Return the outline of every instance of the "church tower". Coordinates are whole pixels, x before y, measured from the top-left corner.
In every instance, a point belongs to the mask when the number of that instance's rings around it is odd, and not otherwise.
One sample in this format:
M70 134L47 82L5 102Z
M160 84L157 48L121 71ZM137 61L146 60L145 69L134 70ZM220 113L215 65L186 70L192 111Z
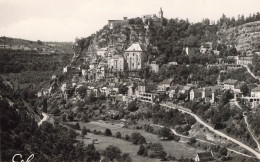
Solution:
M163 17L163 12L161 7L158 15L158 16L161 20Z

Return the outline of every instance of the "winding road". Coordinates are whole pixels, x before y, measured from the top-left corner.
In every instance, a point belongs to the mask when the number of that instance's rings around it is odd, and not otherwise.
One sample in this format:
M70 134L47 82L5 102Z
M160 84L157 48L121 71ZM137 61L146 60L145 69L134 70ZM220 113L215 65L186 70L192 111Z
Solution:
M159 104L162 106L172 109L177 109L182 112L186 113L192 116L201 124L207 128L211 131L218 135L227 139L228 140L233 142L234 143L235 143L241 147L247 150L253 154L259 159L260 159L260 153L259 153L250 147L235 139L217 130L216 130L208 124L202 120L195 114L186 110L186 109L181 108L180 106L176 108L177 107L167 105L165 104ZM148 103L152 103L154 102L149 102L148 100Z
M247 157L254 158L254 157L248 155L232 149L228 148L227 149L227 150L233 152ZM178 133L173 129L170 130L176 135L180 137L187 138L189 139L193 137L191 137L182 135ZM207 141L196 138L197 141L204 142L212 145L216 145L217 144ZM152 124L153 126L162 127L160 128L164 127L164 126Z
M235 139L217 130L216 130L208 124L199 118L196 114L189 112L188 111L181 108L177 108L170 106L169 106L165 104L161 104L159 105L163 106L173 109L178 109L178 110L186 113L189 114L195 118L199 123L203 125L211 131L218 135L227 139L233 142L234 143L235 143L241 147L242 147L247 150L254 154L259 160L260 158L260 153L259 153L250 147Z
M250 69L248 66L249 65L243 65L247 70L250 75L254 78L259 80L260 82L260 77L259 76L255 76L255 75Z

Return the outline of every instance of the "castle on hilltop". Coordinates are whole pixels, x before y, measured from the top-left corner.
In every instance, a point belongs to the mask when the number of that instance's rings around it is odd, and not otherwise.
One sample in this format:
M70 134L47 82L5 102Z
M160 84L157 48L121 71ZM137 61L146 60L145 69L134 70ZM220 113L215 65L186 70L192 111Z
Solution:
M158 13L158 17L156 14L144 15L142 18L143 22L145 23L146 20L152 19L154 23L155 22L161 22L163 18L163 12L161 7L159 12Z
M152 20L155 25L161 25L161 24L163 17L163 12L161 7L159 13L158 11L158 16L155 14L146 15L142 16L142 20L144 24L146 20ZM122 26L128 25L129 19L127 17L123 17L123 20L108 20L108 25L109 29L113 29L116 25L124 25Z

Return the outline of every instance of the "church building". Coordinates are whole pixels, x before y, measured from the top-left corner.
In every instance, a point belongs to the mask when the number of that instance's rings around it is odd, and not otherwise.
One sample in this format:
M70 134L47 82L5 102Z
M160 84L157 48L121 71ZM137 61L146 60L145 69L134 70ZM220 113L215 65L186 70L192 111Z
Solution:
M144 67L146 60L147 62L147 56L143 46L138 43L135 43L131 45L124 53L124 54L126 61L128 69L128 70L132 71L130 70L138 70L142 68L143 67Z

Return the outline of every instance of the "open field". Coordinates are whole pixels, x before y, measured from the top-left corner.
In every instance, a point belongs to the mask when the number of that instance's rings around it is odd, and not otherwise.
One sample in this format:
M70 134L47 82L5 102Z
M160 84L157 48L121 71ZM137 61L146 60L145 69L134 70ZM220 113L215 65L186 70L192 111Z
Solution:
M79 123L81 127L85 126L88 129L93 130L95 129L104 132L106 128L109 128L112 132L114 134L117 132L121 132L122 136L125 136L126 134L130 135L134 132L138 132L142 134L146 139L147 143L154 142L152 143L160 142L163 146L168 155L170 154L171 155L177 158L177 159L182 157L187 158L194 158L197 152L203 151L196 148L191 147L186 144L173 141L161 141L156 135L146 132L142 130L134 130L120 127L120 125L117 125L107 124L103 122L96 122L92 121L94 122L87 122L89 123L81 122ZM107 137L100 135L95 135L95 138L99 139L99 144L95 147L104 149L106 147L105 142L107 146L110 144L118 146L122 151L122 152L126 152L131 154L132 155L136 156L136 153L139 147L121 139L111 138L113 137ZM92 138L93 135L90 134L86 136ZM118 144L118 141L122 141L120 142ZM132 147L134 148L129 148Z
M93 139L98 139L98 140L95 145L96 149L99 150L103 150L109 146L110 145L112 145L118 147L122 152L123 153L129 153L130 156L134 162L148 162L146 161L153 162L158 162L161 160L159 159L153 159L146 157L139 156L138 157L137 152L140 146L132 144L131 143L124 140L112 137L109 137L101 135L96 135L92 133L88 133L83 140L85 144L91 144ZM78 137L79 140L81 140L81 137Z

